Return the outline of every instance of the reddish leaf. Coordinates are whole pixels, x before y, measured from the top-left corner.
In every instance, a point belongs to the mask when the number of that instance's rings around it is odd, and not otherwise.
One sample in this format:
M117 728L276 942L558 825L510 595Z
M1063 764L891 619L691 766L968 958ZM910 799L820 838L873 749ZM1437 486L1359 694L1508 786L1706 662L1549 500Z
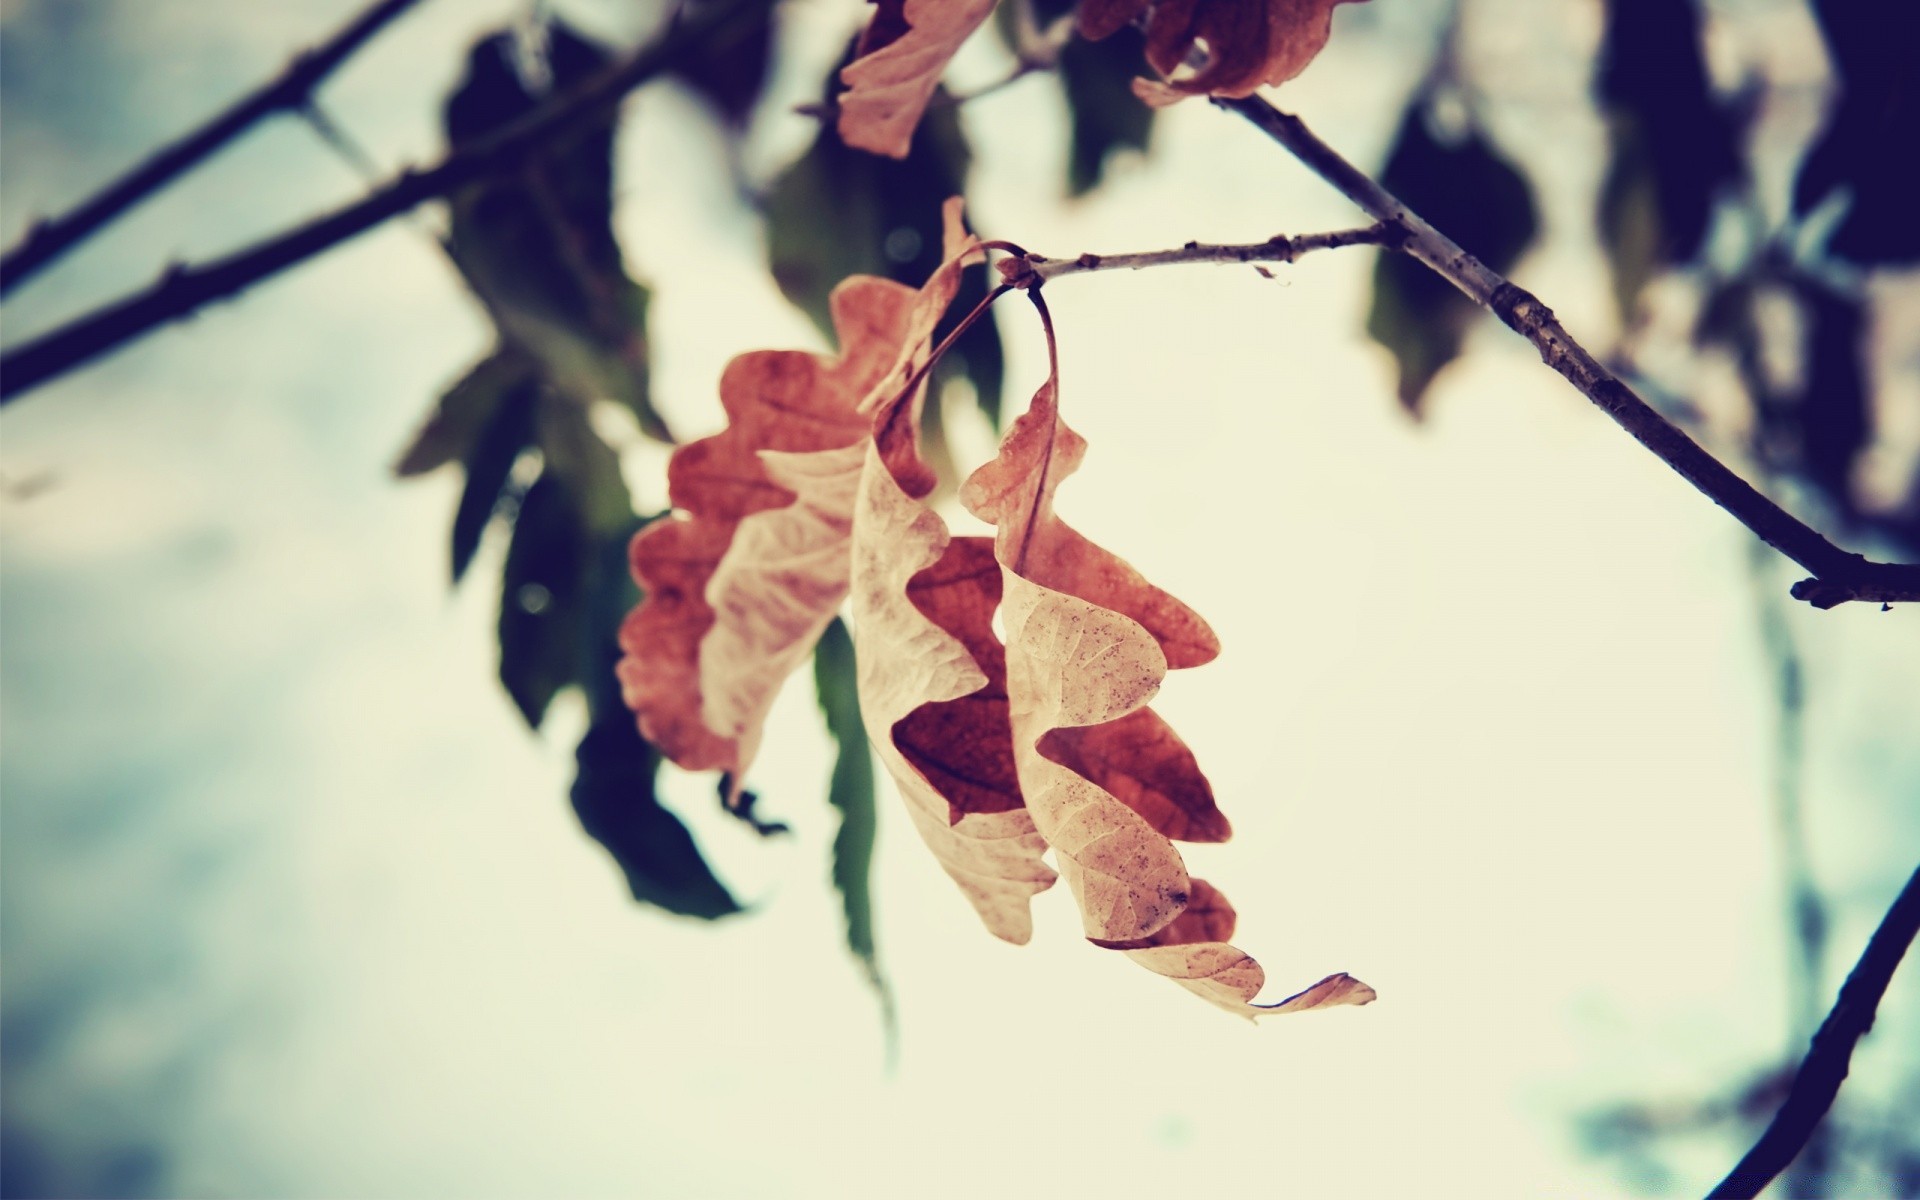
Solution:
M849 146L896 158L906 157L914 131L946 67L963 42L991 13L997 0L878 0L878 7L858 48L855 60L840 71L846 90L839 99L838 130Z
M1077 17L1081 35L1098 40L1145 16L1148 62L1169 81L1162 85L1140 80L1135 89L1147 102L1158 106L1194 95L1246 97L1262 86L1277 85L1301 73L1329 40L1333 7L1348 0L1084 0ZM1204 43L1205 61L1189 74L1180 75L1196 45Z

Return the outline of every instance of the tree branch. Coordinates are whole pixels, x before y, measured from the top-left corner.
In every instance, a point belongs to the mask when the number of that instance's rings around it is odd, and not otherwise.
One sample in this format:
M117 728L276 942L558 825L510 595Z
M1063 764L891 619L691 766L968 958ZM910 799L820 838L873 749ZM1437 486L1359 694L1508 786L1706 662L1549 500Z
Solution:
M1542 358L1633 437L1766 542L1814 575L1794 585L1790 594L1821 609L1850 601L1920 601L1920 565L1880 563L1843 550L1756 490L1643 401L1572 337L1539 299L1492 270L1432 226L1319 139L1295 116L1279 111L1260 97L1212 100L1214 104L1243 116L1378 221L1396 225L1406 233L1401 247L1535 345Z
M991 242L986 245L1011 251L1015 256L996 265L1007 284L1017 288L1036 288L1047 281L1064 276L1104 270L1137 270L1156 266L1207 263L1291 263L1307 252L1357 245L1398 246L1403 236L1399 227L1384 222L1366 227L1295 236L1277 235L1263 242L1243 244L1206 244L1191 241L1178 249L1102 255L1087 252L1071 259L1047 257L1025 251L1009 243Z
M550 100L539 109L423 171L406 170L359 201L202 266L172 266L150 287L101 307L16 348L0 353L0 405L37 386L213 301L235 295L255 283L469 182L511 167L530 154L553 147L550 139L616 103L624 95L666 70L732 19L770 4L774 0L727 0L702 8L653 43L570 92Z
M1920 932L1920 869L1916 869L1886 914L1842 988L1831 1011L1814 1036L1788 1094L1767 1130L1724 1180L1709 1195L1709 1200L1730 1200L1756 1197L1799 1153L1829 1109L1849 1071L1851 1056L1858 1041L1872 1027L1878 1005L1908 948Z
M163 147L63 215L33 223L21 241L0 256L0 295L5 295L135 205L161 189L264 118L279 113L302 109L325 79L387 25L420 0L378 0L325 43L299 53L279 76L258 88L197 129Z

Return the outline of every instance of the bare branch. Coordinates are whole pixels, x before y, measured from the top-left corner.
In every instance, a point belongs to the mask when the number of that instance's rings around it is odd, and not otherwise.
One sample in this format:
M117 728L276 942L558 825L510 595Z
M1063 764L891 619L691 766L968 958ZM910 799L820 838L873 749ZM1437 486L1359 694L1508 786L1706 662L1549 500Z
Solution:
M1920 566L1874 562L1841 549L1763 495L1642 400L1572 337L1539 299L1492 270L1432 226L1319 139L1300 120L1257 97L1213 100L1216 105L1242 115L1378 221L1396 225L1406 233L1400 248L1422 262L1534 344L1543 359L1639 442L1774 548L1814 575L1791 588L1793 597L1825 609L1854 599L1879 602L1920 601Z
M20 242L0 256L0 296L27 280L128 210L161 189L266 117L304 108L322 82L376 34L420 0L378 0L325 43L298 54L279 76L258 88L192 132L163 147L63 215L34 223Z
M1109 270L1137 270L1157 266L1208 263L1252 264L1268 262L1291 263L1307 252L1357 245L1397 246L1404 235L1397 226L1379 223L1366 227L1294 236L1277 235L1262 242L1243 244L1206 244L1192 241L1177 249L1113 254L1085 253L1073 258L1051 258L1019 249L1007 243L987 243L992 247L1013 250L1015 256L996 265L1006 282L1016 288L1033 288L1062 276Z
M1849 1071L1851 1057L1858 1040L1871 1029L1879 1003L1906 952L1920 930L1920 869L1916 869L1886 914L1842 988L1833 1007L1816 1034L1787 1095L1771 1124L1739 1164L1709 1195L1709 1200L1731 1200L1756 1197L1800 1153L1829 1109Z
M90 312L34 340L0 354L0 404L213 301L227 297L411 209L477 179L510 168L534 152L554 149L554 140L666 70L730 20L773 2L769 0L733 0L704 7L658 40L570 92L422 172L409 169L355 203L224 257L201 265L170 267L151 287Z

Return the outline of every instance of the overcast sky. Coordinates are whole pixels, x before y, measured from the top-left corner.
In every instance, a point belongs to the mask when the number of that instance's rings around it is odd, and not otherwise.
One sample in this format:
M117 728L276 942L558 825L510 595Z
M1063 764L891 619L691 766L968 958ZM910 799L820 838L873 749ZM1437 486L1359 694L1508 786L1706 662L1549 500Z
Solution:
M399 221L34 394L0 416L0 678L6 1175L13 1194L376 1195L1698 1194L1734 1160L1732 1136L1675 1142L1662 1170L1589 1155L1579 1118L1621 1101L1685 1102L1718 1093L1790 1048L1785 922L1770 801L1772 706L1746 535L1492 326L1479 329L1415 426L1394 404L1390 358L1362 335L1372 251L1317 254L1271 280L1220 267L1064 280L1048 288L1061 338L1063 412L1092 448L1059 500L1063 516L1205 614L1226 645L1218 663L1171 678L1156 706L1196 749L1237 835L1186 857L1231 896L1275 998L1339 969L1375 985L1378 1004L1245 1026L1083 941L1065 888L1038 897L1032 945L994 942L883 795L876 887L881 954L900 1001L900 1061L890 1071L875 1003L845 951L827 873L826 740L808 688L791 688L777 706L754 781L794 837L761 842L713 811L711 781L668 772L665 792L751 913L711 927L639 909L565 803L579 706L530 737L493 679L496 543L450 595L443 551L457 478L395 483L385 469L434 395L488 348L488 326L419 227ZM350 0L13 0L0 6L0 239L82 194L158 139L186 128L350 14ZM1346 203L1238 121L1195 103L1166 114L1150 158L1123 163L1095 199L1065 203L1058 91L1038 76L968 107L978 227L1051 255L1254 239L1353 224ZM766 277L757 217L735 196L713 126L686 96L657 88L634 102L620 142L620 227L635 274L654 286L655 396L681 432L716 429L718 371L744 349L819 343ZM1808 658L1810 850L1838 915L1829 995L1920 846L1920 623L1858 605L1785 617ZM1548 236L1516 274L1599 347L1614 329L1586 218L1603 139L1582 92L1597 21L1516 0L1473 0L1468 44L1500 91L1488 116L1543 189ZM301 124L265 127L8 301L9 343L152 276L355 195L361 183ZM428 0L326 86L325 105L388 169L438 155L437 110L473 38L521 10L505 0ZM1376 166L1430 41L1434 4L1343 7L1330 50L1285 96L1330 142ZM748 167L765 175L809 136L786 106L809 97L864 5L801 0ZM1841 1103L1871 1125L1914 1085L1920 978L1897 978ZM1010 412L1039 384L1045 354L1025 307L1005 310ZM643 5L556 3L610 37L637 38ZM662 504L661 454L636 445L628 463L643 508ZM969 466L991 453L991 432L957 411L956 445ZM982 45L956 67L981 82L1004 66Z

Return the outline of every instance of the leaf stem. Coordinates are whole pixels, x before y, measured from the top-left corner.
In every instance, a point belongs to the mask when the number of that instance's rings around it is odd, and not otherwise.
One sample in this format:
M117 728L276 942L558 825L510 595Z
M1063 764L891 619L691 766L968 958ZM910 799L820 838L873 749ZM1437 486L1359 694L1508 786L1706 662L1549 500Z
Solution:
M324 43L297 54L281 74L240 99L196 129L166 145L60 216L35 222L20 241L0 256L0 296L11 291L131 208L163 188L266 117L283 112L297 112L309 104L316 89L334 71L392 21L420 0L378 0Z
M1376 219L1404 231L1400 249L1419 260L1535 345L1544 361L1650 451L1771 546L1813 574L1793 586L1790 594L1821 609L1851 601L1920 601L1920 565L1875 562L1843 550L1774 503L1668 421L1603 366L1561 324L1545 304L1461 248L1313 134L1299 118L1279 110L1260 97L1213 99L1215 105L1241 115Z
M1709 1200L1755 1197L1787 1166L1808 1142L1832 1104L1849 1070L1852 1054L1859 1039L1871 1029L1880 1002L1906 952L1920 931L1920 869L1916 869L1892 904L1839 993L1835 1004L1814 1036L1787 1095L1765 1133L1709 1196Z

